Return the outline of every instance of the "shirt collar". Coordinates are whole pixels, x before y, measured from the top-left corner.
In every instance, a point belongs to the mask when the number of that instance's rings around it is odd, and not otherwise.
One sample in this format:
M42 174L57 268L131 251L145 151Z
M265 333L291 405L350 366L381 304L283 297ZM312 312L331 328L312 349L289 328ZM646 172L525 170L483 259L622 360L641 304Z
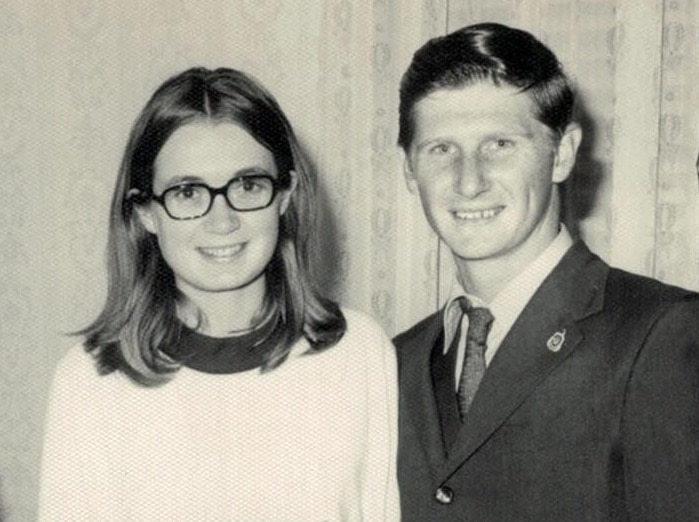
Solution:
M467 293L455 276L444 309L443 321L444 335L444 354L448 351L453 341L462 317L462 313L457 300L462 297L466 297L475 307L482 306L489 308L494 318L493 324L489 337L489 347L492 341L496 346L504 338L516 319L544 280L552 271L573 244L573 240L565 225L561 224L559 233L544 251L521 272L506 285L491 303L486 303L477 296Z

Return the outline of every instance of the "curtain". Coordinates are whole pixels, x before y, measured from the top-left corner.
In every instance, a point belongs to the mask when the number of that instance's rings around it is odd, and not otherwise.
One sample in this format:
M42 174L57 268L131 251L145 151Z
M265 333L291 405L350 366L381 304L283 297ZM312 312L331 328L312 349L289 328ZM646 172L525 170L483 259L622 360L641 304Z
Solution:
M696 1L665 0L578 0L521 1L511 0L451 1L449 12L449 30L480 21L501 21L531 31L552 47L574 81L579 95L578 117L583 126L584 136L576 170L566 190L566 221L606 260L616 266L695 290L699 284L698 249L699 214L696 160L699 147L699 107L697 35L699 12Z
M498 21L530 30L551 46L564 63L580 94L579 116L585 135L577 167L565 191L565 216L569 226L611 264L690 288L699 288L697 155L699 142L699 91L697 87L698 0L254 0L168 0L105 2L82 0L0 0L0 151L0 351L0 521L34 520L45 397L56 362L76 339L67 335L93 319L105 296L104 250L109 200L128 130L152 90L170 75L192 65L238 67L258 77L279 100L296 129L320 180L319 223L314 259L320 285L334 298L374 316L393 335L438 308L454 272L450 254L426 224L418 198L407 192L402 173L403 158L396 146L398 83L415 50L429 38L478 21Z

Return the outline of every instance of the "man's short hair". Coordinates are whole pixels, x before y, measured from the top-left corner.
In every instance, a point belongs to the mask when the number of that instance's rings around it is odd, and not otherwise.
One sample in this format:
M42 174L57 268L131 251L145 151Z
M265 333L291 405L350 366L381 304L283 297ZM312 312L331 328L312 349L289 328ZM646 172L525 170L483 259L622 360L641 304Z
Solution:
M458 88L487 80L496 86L507 85L528 93L538 109L534 116L558 134L562 134L572 119L574 96L568 80L558 60L552 51L528 32L492 22L468 26L444 36L431 39L415 52L411 63L401 80L400 93L398 145L407 150L412 142L414 131L413 111L416 104L427 95L437 90Z

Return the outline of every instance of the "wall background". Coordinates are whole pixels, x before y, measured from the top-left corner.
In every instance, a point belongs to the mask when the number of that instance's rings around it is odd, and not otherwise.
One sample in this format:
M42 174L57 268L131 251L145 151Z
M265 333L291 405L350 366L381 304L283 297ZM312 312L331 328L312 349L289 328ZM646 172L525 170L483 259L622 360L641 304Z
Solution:
M14 522L34 520L42 426L47 391L56 362L76 339L65 335L93 318L104 297L103 255L108 201L129 127L152 90L171 74L194 65L238 67L255 75L274 92L295 126L319 172L325 197L318 255L322 283L338 300L374 315L392 335L435 309L453 271L449 257L425 224L418 201L404 189L396 135L397 83L414 50L428 38L477 21L499 21L531 30L555 50L580 89L585 141L568 196L567 220L603 258L616 265L687 287L699 289L699 222L696 160L699 147L699 89L697 85L699 5L697 0L350 0L161 0L102 3L79 0L0 0L0 268L0 520Z

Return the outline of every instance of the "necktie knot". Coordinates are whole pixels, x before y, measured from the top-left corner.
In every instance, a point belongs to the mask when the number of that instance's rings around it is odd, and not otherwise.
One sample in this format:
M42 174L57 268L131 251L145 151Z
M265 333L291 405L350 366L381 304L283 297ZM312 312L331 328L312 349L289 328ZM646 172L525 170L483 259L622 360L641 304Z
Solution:
M467 313L469 319L469 323L467 337L469 340L479 345L485 345L488 334L493 321L493 317L490 311L486 308L479 307L475 307L470 309Z
M480 345L484 345L493 322L494 318L489 309L484 307L475 307L464 297L459 300L459 304L463 313L468 317L469 321L467 333L467 341L473 342Z

